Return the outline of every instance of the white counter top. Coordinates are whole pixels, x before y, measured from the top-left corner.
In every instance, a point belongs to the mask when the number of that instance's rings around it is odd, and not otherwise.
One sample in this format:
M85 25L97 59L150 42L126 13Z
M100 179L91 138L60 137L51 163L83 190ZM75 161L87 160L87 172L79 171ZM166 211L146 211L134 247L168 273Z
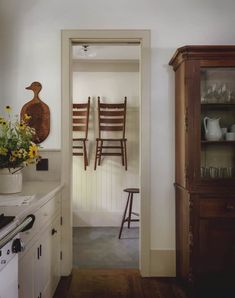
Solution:
M4 237L9 231L9 229L18 224L28 215L32 213L42 206L52 198L58 192L64 187L60 182L54 181L31 181L23 183L23 188L22 192L17 194L13 194L12 197L14 199L18 196L33 196L33 199L27 204L19 206L0 206L0 213L4 213L4 215L15 216L15 220L10 224L4 228L0 230L0 238ZM6 196L9 197L9 195Z

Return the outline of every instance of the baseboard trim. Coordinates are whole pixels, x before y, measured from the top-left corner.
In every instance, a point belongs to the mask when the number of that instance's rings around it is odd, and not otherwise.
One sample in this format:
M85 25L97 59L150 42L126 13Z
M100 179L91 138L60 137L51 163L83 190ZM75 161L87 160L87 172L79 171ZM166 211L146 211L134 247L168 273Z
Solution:
M175 277L176 275L176 254L175 250L151 250L150 255L150 276L167 277Z
M123 213L123 211L118 211L114 212L110 211L106 212L102 211L81 211L77 212L74 209L73 214L73 227L120 227ZM132 222L130 227L138 227L139 223ZM125 222L125 228L127 224ZM133 218L135 217L134 215Z

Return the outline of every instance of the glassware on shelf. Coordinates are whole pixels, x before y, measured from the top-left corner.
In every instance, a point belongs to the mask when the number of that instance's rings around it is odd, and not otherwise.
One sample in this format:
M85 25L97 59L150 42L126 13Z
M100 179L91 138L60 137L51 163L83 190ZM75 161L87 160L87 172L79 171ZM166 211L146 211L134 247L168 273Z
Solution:
M226 138L226 133L228 132L228 128L227 127L223 127L221 128L222 134L222 139L225 140Z
M234 177L235 172L235 168L233 167L203 167L202 165L201 170L201 177L204 178L210 178L214 179L225 178L229 178Z
M232 132L235 132L235 124L232 124L230 128L231 133Z
M207 87L206 91L202 92L201 102L204 103L226 103L228 104L235 100L234 99L234 98L232 90L229 88L228 88L226 83L221 84L217 83L215 83L208 87Z

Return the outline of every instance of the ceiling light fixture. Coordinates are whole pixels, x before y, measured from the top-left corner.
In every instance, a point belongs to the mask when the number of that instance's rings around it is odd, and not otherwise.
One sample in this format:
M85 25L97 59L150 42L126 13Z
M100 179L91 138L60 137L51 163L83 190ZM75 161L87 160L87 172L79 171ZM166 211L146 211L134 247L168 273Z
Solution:
M82 45L78 52L78 54L79 56L84 58L88 57L91 58L96 56L96 52L92 49L91 50L90 45L86 44Z

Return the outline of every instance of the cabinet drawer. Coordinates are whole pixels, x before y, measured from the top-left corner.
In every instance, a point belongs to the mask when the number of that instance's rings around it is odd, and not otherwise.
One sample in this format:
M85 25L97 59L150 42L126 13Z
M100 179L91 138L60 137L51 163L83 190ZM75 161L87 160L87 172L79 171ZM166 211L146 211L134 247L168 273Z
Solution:
M21 233L21 238L26 245L39 231L46 227L46 225L50 223L55 215L57 214L60 209L60 193L59 193L40 208L34 213L35 217L35 221L33 227L29 230L25 232Z
M60 194L57 194L54 198L49 201L39 209L40 213L41 224L42 228L46 226L44 225L50 221L51 222L53 218L60 208Z
M200 200L200 217L220 217L231 218L235 217L235 197L233 200L232 198L226 199L217 199L209 198L205 198Z

